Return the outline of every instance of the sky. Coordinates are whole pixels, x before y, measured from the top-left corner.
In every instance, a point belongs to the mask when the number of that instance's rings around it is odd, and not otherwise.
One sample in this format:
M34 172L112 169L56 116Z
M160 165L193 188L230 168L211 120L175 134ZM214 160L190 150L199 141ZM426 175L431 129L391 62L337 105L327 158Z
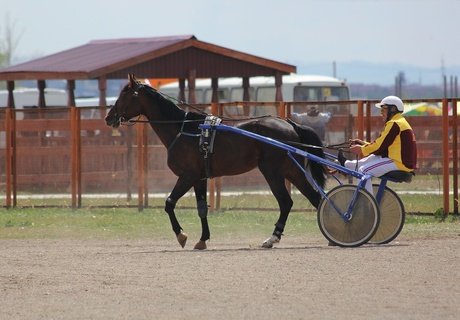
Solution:
M161 0L123 0L80 0L76 1L54 0L0 0L0 39L4 39L6 21L9 20L18 42L15 52L16 61L22 61L76 47L92 40L193 34L200 40L265 58L296 65L301 72L308 73L308 66L327 65L332 70L333 61L339 70L341 65L357 62L363 62L375 65L403 65L421 69L435 69L460 67L460 37L457 30L460 26L460 0L251 0Z

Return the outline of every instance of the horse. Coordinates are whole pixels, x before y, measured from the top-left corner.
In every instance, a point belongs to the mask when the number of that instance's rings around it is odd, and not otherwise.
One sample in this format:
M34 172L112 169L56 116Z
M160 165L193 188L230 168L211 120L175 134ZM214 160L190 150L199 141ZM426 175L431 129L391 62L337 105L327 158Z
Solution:
M200 250L208 248L206 242L211 238L207 217L208 213L207 196L207 178L242 174L257 167L263 175L277 201L279 208L279 216L272 235L262 243L262 248L270 248L281 239L293 202L285 183L286 178L317 208L321 199L320 193L307 180L303 171L290 159L285 150L232 132L215 132L212 155L205 161L200 145L201 130L198 125L204 123L207 115L203 112L192 111L186 112L168 97L151 87L138 81L133 74L128 74L128 83L121 91L118 98L107 114L105 121L107 125L116 128L141 116L145 117L167 150L167 165L178 178L174 187L166 200L164 209L169 217L172 228L180 245L184 248L188 237L177 220L175 210L176 202L193 187L202 230L200 239L193 248ZM302 148L315 155L324 158L321 139L311 128L276 117L262 117L260 118L244 119L235 126L276 140L303 146ZM327 170L320 164L295 155L298 162L307 168L319 187L324 188Z

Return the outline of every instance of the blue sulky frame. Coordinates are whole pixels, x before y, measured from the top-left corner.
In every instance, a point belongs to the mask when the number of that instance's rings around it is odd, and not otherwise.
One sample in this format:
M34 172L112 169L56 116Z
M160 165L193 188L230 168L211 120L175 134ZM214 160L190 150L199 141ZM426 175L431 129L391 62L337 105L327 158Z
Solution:
M395 192L386 186L388 181L397 182L410 182L414 174L400 171L392 171L382 176L380 184L374 185L376 197L366 191L365 184L373 177L344 167L336 163L337 156L325 152L325 159L277 140L235 127L219 124L202 124L199 128L205 131L210 130L224 131L248 137L284 150L292 161L304 174L309 183L320 193L323 199L318 207L318 223L321 231L330 243L345 247L353 247L361 245L367 242L374 244L382 244L389 243L398 236L402 229L405 221L405 211L402 201ZM342 173L353 177L359 180L357 186L344 185L334 176L339 185L327 192L320 187L313 178L308 170L294 157L299 156L337 170ZM358 216L353 220L353 215Z
M364 189L365 184L371 177L370 175L366 175L344 167L330 160L322 158L300 149L274 139L234 127L222 124L215 125L203 124L198 127L203 130L213 130L230 132L248 137L271 145L287 151L289 157L298 167L304 174L309 183L321 194L323 198L330 202L337 212L345 222L350 221L352 217L352 211L359 193L359 190ZM351 175L359 180L359 182L346 212L343 213L328 199L327 194L316 182L308 171L295 159L294 154L299 155L311 161L314 161L337 170L347 175ZM335 159L334 155L326 153L326 158Z

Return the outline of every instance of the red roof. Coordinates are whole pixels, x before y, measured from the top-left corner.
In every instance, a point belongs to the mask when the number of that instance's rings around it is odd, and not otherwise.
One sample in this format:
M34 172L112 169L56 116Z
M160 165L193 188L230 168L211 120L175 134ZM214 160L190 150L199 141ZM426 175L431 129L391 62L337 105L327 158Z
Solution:
M196 69L197 77L228 76L247 76L272 75L276 73L287 74L295 71L295 66L285 64L214 45L197 40L194 35L183 35L181 36L171 36L147 38L137 38L102 40L96 40L80 46L23 63L0 69L0 80L12 80L29 79L33 80L58 79L89 79L104 76L108 78L124 78L128 72L135 72L138 76L154 78L168 77L173 78L181 77L191 69Z

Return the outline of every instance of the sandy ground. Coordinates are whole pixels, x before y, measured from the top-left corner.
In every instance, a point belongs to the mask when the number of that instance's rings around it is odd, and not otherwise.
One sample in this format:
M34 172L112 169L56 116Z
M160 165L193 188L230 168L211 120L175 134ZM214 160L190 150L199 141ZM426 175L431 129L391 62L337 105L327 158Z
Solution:
M256 248L262 239L230 239L224 242L211 242L207 251L183 250L172 240L0 240L0 319L256 319L460 319L460 235L441 239L399 239L390 245L344 249L336 247L328 247L323 239L285 238L275 249L265 250Z

